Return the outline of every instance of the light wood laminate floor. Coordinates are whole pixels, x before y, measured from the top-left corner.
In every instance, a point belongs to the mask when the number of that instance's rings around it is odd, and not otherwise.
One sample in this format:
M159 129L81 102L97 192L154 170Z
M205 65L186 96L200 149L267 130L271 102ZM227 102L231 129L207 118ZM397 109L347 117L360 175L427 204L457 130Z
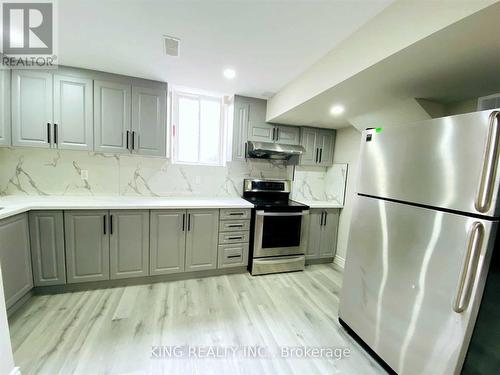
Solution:
M341 274L332 264L308 266L304 272L269 275L253 277L248 274L231 275L52 295L35 296L10 319L11 334L16 365L20 366L22 374L219 374L385 374L380 366L352 340L339 324L337 320ZM348 348L351 352L349 357L336 360L332 358L305 359L300 357L284 358L280 356L282 347L304 347L329 348L325 354L332 348ZM172 346L180 347L177 353L183 358L159 357L159 349L153 346L163 346L166 352ZM244 347L260 348L261 358L249 358ZM194 355L207 356L213 358L195 358ZM224 349L229 354L224 358ZM231 347L236 351L232 356Z

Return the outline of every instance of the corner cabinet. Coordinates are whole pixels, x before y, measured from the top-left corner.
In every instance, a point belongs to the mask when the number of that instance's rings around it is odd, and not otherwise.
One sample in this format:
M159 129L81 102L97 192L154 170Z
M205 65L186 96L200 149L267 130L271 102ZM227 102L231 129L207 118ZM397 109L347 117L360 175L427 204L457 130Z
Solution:
M306 259L310 259L333 258L335 254L336 248L337 237L339 217L339 209L311 209L309 217L309 228L306 255Z
M331 166L333 163L333 155L336 131L332 130L303 127L301 130L301 145L306 149L305 153L301 155L299 164L303 166Z
M64 242L64 220L62 211L31 211L29 214L29 220L31 247L31 253L33 272L34 285L39 286L62 285L66 283L65 245Z
M28 218L27 214L21 214L0 221L0 265L2 268L2 274L5 298L7 308L11 307L33 288L33 284L32 269L30 253L30 244L28 222Z
M11 146L11 115L10 96L11 70L0 70L0 146Z
M217 261L219 214L219 209L208 210L204 209L187 211L186 236L186 255L185 270L190 271L217 269Z

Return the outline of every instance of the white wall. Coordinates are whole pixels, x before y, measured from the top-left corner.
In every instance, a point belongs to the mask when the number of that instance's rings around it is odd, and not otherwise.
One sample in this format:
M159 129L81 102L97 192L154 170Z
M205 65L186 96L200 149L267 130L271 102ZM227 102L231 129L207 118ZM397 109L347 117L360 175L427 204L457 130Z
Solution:
M346 193L344 207L341 211L339 224L336 256L345 259L347 248L347 243L351 219L353 199L356 191L355 186L357 174L358 155L361 137L361 133L353 127L337 129L334 156L334 163L348 163L348 171Z
M3 287L2 277L0 268L0 375L6 375L12 373L15 366L14 363L11 346L9 330L7 319L5 301Z

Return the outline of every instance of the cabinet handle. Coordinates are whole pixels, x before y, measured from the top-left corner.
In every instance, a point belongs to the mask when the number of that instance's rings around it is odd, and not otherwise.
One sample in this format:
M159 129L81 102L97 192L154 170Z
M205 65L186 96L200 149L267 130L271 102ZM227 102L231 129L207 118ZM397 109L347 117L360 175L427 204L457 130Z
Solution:
M324 225L323 224L323 221L324 211L321 212L320 222L320 226Z
M58 145L58 125L56 124L54 124L54 144Z
M241 216L245 214L242 212L232 212L228 214L231 216Z
M130 133L127 129L126 134L126 148L129 149L129 141Z
M107 224L106 215L104 215L103 218L103 231L105 236L107 233L107 228L106 230L107 225L105 224Z
M276 128L273 128L273 132L272 139L273 141L277 140L275 138Z
M110 235L113 235L113 215L110 215Z
M182 223L182 231L185 231L185 218L186 214L183 214Z
M328 214L325 210L324 223L323 225L326 226L327 222L327 216Z
M239 258L242 256L240 255L230 255L226 257L229 259L234 258Z
M315 162L317 163L318 162L318 158L319 148L317 148L316 151Z
M247 142L245 142L244 147L244 158L247 159L247 155L248 151L247 150L248 146Z
M132 131L132 150L135 150L135 131Z
M188 231L190 231L191 227L191 219L190 221L191 214L188 214Z
M322 148L320 148L319 151L319 163L323 162L322 161Z
M48 123L47 124L47 141L50 145L51 141L50 126L52 124Z
M278 128L276 128L276 141L280 140L279 139L279 133L280 129Z
M227 227L230 228L239 228L243 227L243 224L228 224Z
M236 237L229 237L226 239L231 240L240 240L244 238L242 236L238 236Z

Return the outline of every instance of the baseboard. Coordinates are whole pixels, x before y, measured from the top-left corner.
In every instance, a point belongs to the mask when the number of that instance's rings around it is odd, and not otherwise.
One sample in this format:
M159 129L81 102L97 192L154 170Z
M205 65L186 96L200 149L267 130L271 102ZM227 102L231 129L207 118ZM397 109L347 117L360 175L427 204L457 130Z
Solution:
M328 257L324 258L308 259L306 259L306 265L320 264L331 263L333 262L333 257Z
M10 373L8 374L11 375L21 375L20 367L14 367Z
M332 262L338 266L343 269L345 265L345 259L341 257L336 255L333 260L334 261Z

